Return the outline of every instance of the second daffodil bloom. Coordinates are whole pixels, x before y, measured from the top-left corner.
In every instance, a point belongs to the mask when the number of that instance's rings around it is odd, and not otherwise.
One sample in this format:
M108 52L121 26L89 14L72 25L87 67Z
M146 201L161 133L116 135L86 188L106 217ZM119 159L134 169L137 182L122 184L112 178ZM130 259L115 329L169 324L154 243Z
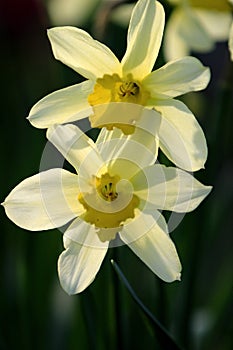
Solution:
M227 0L169 0L175 7L168 21L165 33L165 41L164 52L167 61L179 58L190 53L192 51L205 53L214 49L216 42L227 41L229 36L230 25L232 20L232 8L230 2Z
M233 62L233 22L232 22L230 30L229 39L228 46L229 44L230 57Z
M13 189L3 204L9 218L18 225L32 231L49 229L61 226L73 220L69 225L64 234L64 250L58 259L58 272L61 284L68 294L73 294L81 292L94 280L108 249L110 242L114 243L117 231L122 242L128 245L149 268L164 281L170 282L180 279L181 266L174 243L169 236L166 222L159 209L172 210L178 212L188 212L196 208L209 192L211 188L203 185L195 179L190 174L178 169L154 164L156 155L138 141L144 134L144 138L148 140L152 137L147 130L136 130L132 136L121 136L121 131L117 129L110 132L103 129L95 143L84 134L74 125L68 124L49 128L47 134L48 138L75 168L77 175L60 168L47 170L26 179Z
M126 51L121 63L110 49L103 44L95 40L86 31L73 27L56 27L48 30L48 35L55 58L67 65L86 78L88 80L79 84L53 92L41 100L32 108L28 117L33 126L40 128L47 128L56 123L60 124L74 121L91 115L90 119L92 127L105 127L110 130L116 127L121 128L125 134L133 133L133 128L125 124L135 124L135 118L130 115L124 115L124 123L114 123L111 118L112 112L111 103L132 103L154 109L161 113L162 119L159 135L161 148L168 158L181 168L191 171L195 171L203 168L207 157L207 149L205 137L202 130L194 116L184 103L174 98L183 94L204 89L208 84L210 77L209 69L203 66L197 58L187 57L171 62L151 73L160 48L163 33L165 16L163 6L156 0L139 0L133 10L129 25ZM109 105L109 112L104 114L97 111L99 105ZM184 152L189 156L183 157Z
M230 57L233 62L233 21L232 19L231 24L228 43L230 53ZM233 0L229 0L229 1L233 7Z

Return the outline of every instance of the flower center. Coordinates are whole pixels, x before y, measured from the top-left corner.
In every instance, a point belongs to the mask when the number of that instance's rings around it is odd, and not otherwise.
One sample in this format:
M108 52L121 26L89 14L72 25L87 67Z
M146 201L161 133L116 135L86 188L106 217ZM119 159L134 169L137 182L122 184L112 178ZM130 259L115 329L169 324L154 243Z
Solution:
M137 83L129 81L130 82L124 82L120 85L119 89L118 94L122 100L123 98L130 99L131 97L132 96L137 96L139 94L140 90L139 85L138 87Z
M119 180L119 177L117 176L111 176L107 173L98 178L97 176L95 179L96 184L96 188L98 192L105 201L111 202L117 198L118 197L118 193L116 191L116 184Z
M216 10L221 11L230 11L231 8L230 5L227 0L204 0L206 1L200 0L189 0L191 5L191 6L200 8Z
M139 82L134 80L131 74L127 75L124 79L119 77L117 74L109 75L105 74L102 78L98 78L93 91L88 97L88 102L93 108L94 114L90 118L91 126L100 128L105 127L109 130L111 130L115 127L120 128L125 134L129 134L133 133L135 128L132 124L132 115L131 111L126 112L126 107L123 114L124 119L122 124L120 117L123 115L118 104L117 109L118 113L114 113L112 103L120 103L134 104L144 106L151 95L146 91ZM105 109L101 108L101 104L105 106Z
M110 229L115 228L119 230L124 222L129 218L134 218L135 214L134 213L135 208L139 206L139 199L136 195L132 194L129 197L129 193L124 193L120 190L118 194L116 186L120 180L120 176L110 176L107 172L100 177L95 177L93 183L94 185L92 193L81 193L78 198L79 202L82 204L86 211L81 217L82 219L91 224L94 224L96 228L105 229Z

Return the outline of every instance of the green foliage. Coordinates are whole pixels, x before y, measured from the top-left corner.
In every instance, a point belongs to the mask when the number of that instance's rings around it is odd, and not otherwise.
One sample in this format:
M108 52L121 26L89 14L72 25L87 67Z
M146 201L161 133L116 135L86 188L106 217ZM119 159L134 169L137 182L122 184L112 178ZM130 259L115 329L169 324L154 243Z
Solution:
M213 192L195 212L186 215L182 222L171 235L176 244L183 266L182 281L168 284L161 281L126 247L119 247L110 250L94 283L80 295L68 296L61 288L57 276L56 265L57 259L62 250L62 233L56 230L39 233L28 232L17 227L6 218L3 209L1 213L1 226L0 265L1 269L0 328L0 349L37 350L61 350L90 349L94 350L145 349L174 349L159 347L160 335L153 328L145 315L140 312L140 305L135 303L116 275L110 263L112 257L118 262L137 295L184 349L193 350L229 350L233 348L232 295L233 284L232 271L233 262L232 253L232 218L233 188L232 184L233 158L232 117L233 105L232 64L229 60L226 44L222 44L212 53L201 56L203 63L212 67L212 82L206 91L188 97L199 120L206 134L209 147L209 157L205 170L196 175L206 184L214 184ZM17 19L8 11L1 22L2 52L0 57L1 75L1 180L1 199L5 198L12 188L23 179L38 172L42 152L46 142L45 131L33 128L25 119L32 105L41 97L50 92L80 81L78 75L54 60L45 34L46 28L50 26L43 8L32 13L34 20L27 23L25 16L24 26L17 27ZM121 58L124 51L126 32L115 24L107 23L102 40ZM18 16L22 16L25 9L19 9ZM94 14L91 23L94 29L95 18Z

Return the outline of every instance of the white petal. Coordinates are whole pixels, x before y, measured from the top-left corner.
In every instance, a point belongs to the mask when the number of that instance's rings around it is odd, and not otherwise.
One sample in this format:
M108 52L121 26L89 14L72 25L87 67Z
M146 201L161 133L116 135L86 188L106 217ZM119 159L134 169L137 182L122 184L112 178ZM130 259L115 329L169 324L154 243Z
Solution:
M122 61L123 67L123 73L126 75L130 73L135 77L133 78L142 80L152 69L158 54L160 47L163 33L165 16L163 6L157 1L153 0L149 1L145 0L139 0L136 5L133 11L128 30L127 49L124 57Z
M125 136L121 130L122 129L116 128L115 128L111 131L107 130L105 127L101 129L99 134L96 140L96 144L100 153L102 152L102 148L105 144L106 143L110 141L110 140L115 138L119 139L125 137Z
M148 226L147 222L151 220L150 215L142 214L138 220L134 220L129 224L124 226L123 230L119 233L121 238L144 263L157 275L164 281L169 282L180 279L181 266L177 252L174 244L167 233L167 227L164 219L160 214L155 221L155 219L152 227L148 230L144 229Z
M166 60L168 61L183 57L189 54L191 50L204 51L202 52L209 51L213 48L214 44L212 39L197 17L193 11L185 11L180 8L176 8L172 13L166 26L165 36L164 41L164 52Z
M144 201L145 205L144 211L148 209L153 210L155 208L163 210L168 210L178 212L189 212L195 209L200 203L209 193L212 187L210 186L205 186L198 181L190 174L179 169L171 167L167 167L159 165L155 165L145 168L134 177L131 181L134 187L134 192L138 197ZM145 186L145 176L147 181Z
M78 199L79 190L78 187L78 176L62 169L50 169L52 170L45 171L26 179L13 189L5 200L3 204L5 208L7 216L16 224L21 227L33 231L46 230L51 228L60 227L84 212L83 208Z
M81 175L89 178L96 173L103 163L96 147L95 143L88 137L75 125L68 124L66 125L59 125L49 128L47 132L47 136L50 142L54 145L76 170Z
M68 23L72 25L79 25L83 26L89 18L90 16L95 10L99 0L64 0L66 1L60 0L50 0L46 5L47 10L50 18L50 22L54 25L64 25Z
M48 36L50 40L55 58L59 60L76 71L77 72L88 79L93 80L106 74L112 74L114 73L121 74L120 64L118 60L109 48L94 39L85 31L74 27L64 26L66 27L56 27L48 30Z
M214 48L214 42L210 35L206 30L206 29L196 15L194 11L189 9L190 8L186 8L186 9L183 13L183 14L180 18L179 28L178 28L180 35L182 38L190 48L191 50L203 52L207 52Z
M87 117L91 114L91 109L89 105L87 100L87 96L92 92L94 83L91 81L85 81L85 82L62 89L54 92L50 94L43 98L34 105L31 110L28 117L29 120L32 125L38 128L47 128L55 124L60 124L70 122L81 119Z
M71 224L65 234L65 245L66 249L60 256L58 262L58 272L61 284L65 291L69 294L74 294L79 293L89 286L94 279L100 267L108 249L108 243L99 241L96 245L98 237L95 231L94 227L78 219ZM78 238L74 241L66 238L66 235ZM79 242L78 235L80 239Z
M133 175L135 168L130 168L129 162L136 165L137 169L154 163L157 157L158 147L158 141L157 134L158 136L161 120L161 115L153 110L143 108L140 119L135 125L136 125L135 131L131 135L125 136L120 130L116 129L110 132L103 129L100 133L96 142L101 155L105 162L109 162L113 165L114 161L120 159L128 161L128 165L124 167L125 174L127 171L129 175L125 175L127 179Z
M229 47L231 59L233 62L233 23L232 23L230 31L229 40Z
M229 12L225 12L210 10L203 10L197 9L199 10L194 10L195 14L204 28L205 28L209 35L216 41L225 41L228 39L229 31L232 19L232 15L230 11Z
M204 167L205 162L207 158L207 148L205 136L200 126L194 116L183 102L172 99L171 100L157 101L155 99L155 109L162 113L163 117L161 122L159 134L160 142L160 147L167 157L179 167L189 171L196 171Z
M124 3L119 6L115 8L111 11L111 21L124 28L125 28L128 26L132 13L134 6L134 4L128 4Z
M201 62L197 59L193 57L185 57L168 63L159 69L153 72L147 76L143 83L147 91L150 91L152 97L156 98L158 94L162 94L168 97L175 97L191 91L196 91L204 89L207 85L210 79L210 72L209 68L203 66Z
M127 136L122 133L119 129L114 129L112 132L102 129L96 142L101 155L105 161L109 161L112 159L120 158L130 160L135 163L140 167L153 163L156 159L157 153L157 141L156 139L158 135L161 121L161 114L151 109L143 108L140 119L135 125L135 131L131 134ZM137 157L139 153L141 156Z
M171 61L188 55L189 53L189 48L188 46L181 36L179 30L179 26L182 19L183 12L178 9L174 9L166 25L165 29L164 40L164 44L163 46L164 50L164 54L166 61Z

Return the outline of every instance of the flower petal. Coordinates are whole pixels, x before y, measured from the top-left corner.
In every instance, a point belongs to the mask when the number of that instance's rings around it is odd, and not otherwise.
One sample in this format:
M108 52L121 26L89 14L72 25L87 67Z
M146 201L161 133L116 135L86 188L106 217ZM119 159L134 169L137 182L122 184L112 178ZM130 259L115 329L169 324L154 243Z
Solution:
M195 9L195 11L194 9L195 14L202 25L206 30L211 37L216 41L224 41L228 39L229 31L232 19L232 16L231 11L227 12L222 12L220 11Z
M89 19L90 15L94 12L99 1L100 0L73 0L63 1L51 0L45 5L49 15L50 23L57 26L60 25L64 25L67 23L74 25L82 26L86 24Z
M131 73L135 79L142 80L147 74L151 72L159 51L163 33L165 17L163 6L157 1L153 0L149 1L145 0L139 0L134 8L129 25L127 43L127 49L122 61L124 75Z
M228 44L229 47L231 60L233 61L233 22L230 29L229 41Z
M83 213L84 210L82 206L78 201L78 196L79 192L78 185L78 176L62 169L50 169L52 170L45 171L26 179L16 186L7 197L3 204L5 208L7 216L16 224L21 227L33 231L46 230L64 225L72 219Z
M161 123L159 132L160 146L162 150L168 158L178 166L188 171L196 171L204 167L204 164L207 158L207 148L205 136L200 126L194 116L183 102L172 99L168 100L154 101L155 109L162 113L163 117Z
M201 62L197 59L193 57L185 57L168 63L159 69L153 72L147 76L143 82L143 84L148 91L150 91L152 97L156 98L158 94L162 94L168 97L175 97L187 93L191 91L196 91L204 89L207 85L210 79L210 72L209 68L203 66Z
M102 130L96 142L101 155L105 162L110 162L112 167L114 167L114 162L116 163L115 166L120 165L119 160L126 161L125 166L121 163L121 169L119 170L124 178L129 178L138 170L149 164L153 164L157 158L158 146L158 141L157 137L159 130L161 119L161 115L153 110L144 108L142 114L141 119L136 126L134 133L128 136L124 135L117 129L110 131ZM124 171L124 175L122 174L122 170Z
M202 24L198 17L196 16L195 12L187 7L183 12L183 14L180 18L179 28L178 29L182 38L190 48L190 49L194 51L207 52L211 50L214 46L214 44L213 40Z
M130 18L131 18L132 12L135 5L136 4L130 3L123 3L119 6L118 6L111 11L111 21L124 28L125 28L128 26Z
M92 92L94 83L91 81L85 81L85 82L62 89L54 92L46 96L36 103L32 108L29 114L28 119L32 125L38 128L47 128L55 124L60 124L70 122L81 119L87 117L91 114L91 109L89 105L87 100L87 96Z
M142 213L137 220L132 220L129 224L124 226L123 230L119 233L121 238L138 257L157 275L163 280L167 282L171 282L175 280L180 280L181 264L174 244L167 233L167 228L166 223L162 215L157 214L157 218L155 219L148 215ZM147 224L153 219L154 220L152 227L146 231L145 228L151 226Z
M109 48L103 44L95 40L85 31L74 27L66 26L64 27L56 27L48 30L48 36L51 43L55 58L59 60L83 76L90 80L94 80L98 77L101 77L105 74L112 74L114 73L121 74L121 70L119 61Z
M209 193L212 188L211 186L205 186L198 181L190 174L177 168L161 166L157 164L146 168L145 168L136 175L131 181L134 187L134 194L136 195L145 202L145 206L144 210L154 210L155 208L163 210L168 210L178 212L189 212L195 209L200 203ZM145 186L145 176L147 181Z
M167 61L172 61L179 58L187 56L189 53L189 49L187 45L180 35L179 28L180 21L182 21L183 20L179 17L182 16L183 12L178 9L174 9L166 25L164 36L164 43L163 47L165 59Z
M47 137L49 140L69 162L76 170L79 175L85 177L89 178L96 173L103 163L96 146L94 142L87 136L75 125L68 124L66 125L59 125L52 127L47 130Z
M173 11L166 26L165 34L164 39L164 52L166 60L169 61L177 59L185 56L190 53L191 49L196 50L210 51L214 45L213 41L203 26L191 10L187 12L180 8Z
M69 294L74 294L79 293L89 286L94 279L100 267L108 249L108 242L97 241L98 237L93 226L90 225L79 219L76 219L70 226L66 232L64 238L64 242L66 249L60 256L58 262L58 272L61 284L65 291ZM77 237L75 240L70 240L67 236Z

